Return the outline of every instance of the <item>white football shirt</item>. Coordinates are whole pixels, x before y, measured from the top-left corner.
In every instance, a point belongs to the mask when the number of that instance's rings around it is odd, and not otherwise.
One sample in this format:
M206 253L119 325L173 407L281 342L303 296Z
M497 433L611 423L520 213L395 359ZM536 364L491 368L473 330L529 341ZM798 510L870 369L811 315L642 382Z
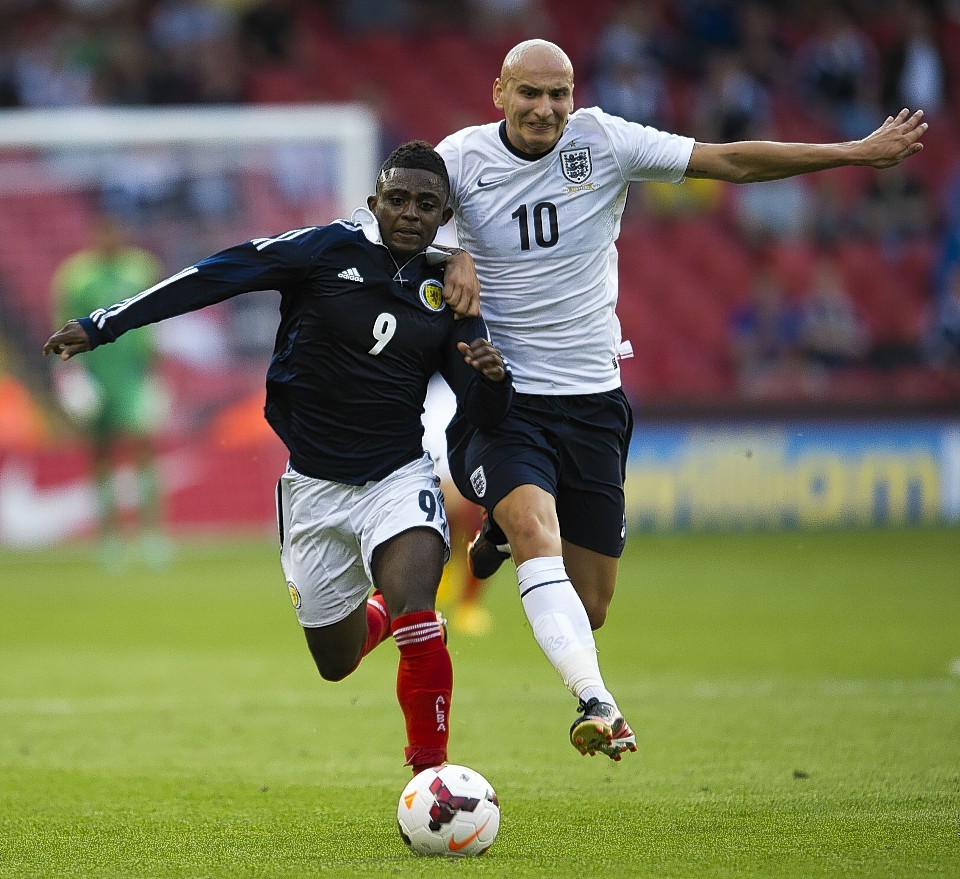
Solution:
M451 179L451 199L459 244L473 255L481 285L481 307L492 339L509 362L517 391L539 394L578 394L603 392L619 387L620 326L615 312L618 290L616 241L630 183L638 180L681 183L693 148L694 139L660 131L604 113L597 108L583 108L572 113L560 140L548 154L532 159L509 145L501 133L502 122L466 128L445 138L436 148L445 160Z

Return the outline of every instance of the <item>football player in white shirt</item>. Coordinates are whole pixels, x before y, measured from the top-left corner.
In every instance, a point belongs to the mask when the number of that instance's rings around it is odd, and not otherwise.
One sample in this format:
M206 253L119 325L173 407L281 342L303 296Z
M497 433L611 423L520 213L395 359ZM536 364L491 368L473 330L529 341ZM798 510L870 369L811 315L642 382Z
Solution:
M633 181L681 182L686 176L740 183L770 180L847 165L887 168L922 150L923 112L901 111L862 140L828 145L760 141L708 144L625 121L594 108L573 110L574 69L562 48L543 40L528 40L511 49L493 86L493 100L504 121L462 129L436 146L448 166L459 244L473 256L480 280L483 309L491 336L511 367L517 392L511 415L493 432L477 431L458 415L448 429L451 469L459 490L486 509L488 518L468 551L477 576L490 576L511 553L516 564L522 602L537 641L581 705L569 737L580 753L603 753L618 761L625 750L636 750L635 737L600 675L592 631L603 624L614 590L625 537L623 481L632 423L629 405L620 388L619 358L631 352L621 338L617 315L617 236L629 186Z

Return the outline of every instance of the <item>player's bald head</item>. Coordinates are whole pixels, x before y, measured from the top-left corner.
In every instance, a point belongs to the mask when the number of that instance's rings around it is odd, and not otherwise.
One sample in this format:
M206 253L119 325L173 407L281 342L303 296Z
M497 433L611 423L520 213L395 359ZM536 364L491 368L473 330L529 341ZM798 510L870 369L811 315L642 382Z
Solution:
M573 66L567 54L557 45L549 41L541 39L530 39L516 45L506 54L501 68L500 81L506 83L515 77L522 76L531 71L566 75L572 84L573 78Z

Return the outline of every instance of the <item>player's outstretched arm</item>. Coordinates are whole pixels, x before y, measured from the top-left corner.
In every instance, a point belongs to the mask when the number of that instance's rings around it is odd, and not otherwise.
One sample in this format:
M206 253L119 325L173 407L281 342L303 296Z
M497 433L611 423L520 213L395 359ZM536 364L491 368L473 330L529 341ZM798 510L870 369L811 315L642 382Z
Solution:
M443 297L458 317L477 317L480 313L480 304L479 300L480 286L473 259L469 253L458 249L446 260L443 291Z
M841 166L858 165L881 169L891 167L922 150L921 139L929 126L923 119L923 110L912 113L904 108L896 117L889 117L872 133L857 141L827 144L784 143L769 141L745 141L723 144L695 143L685 175L689 177L715 179L735 183L745 183L778 179Z
M500 352L489 340L481 337L468 344L460 341L456 346L463 356L466 363L478 371L488 380L494 382L502 382L506 376L505 365Z
M51 336L44 345L42 351L43 357L53 353L59 356L61 360L66 361L78 353L86 352L91 350L91 341L87 333L79 322L75 320L70 320L58 331Z

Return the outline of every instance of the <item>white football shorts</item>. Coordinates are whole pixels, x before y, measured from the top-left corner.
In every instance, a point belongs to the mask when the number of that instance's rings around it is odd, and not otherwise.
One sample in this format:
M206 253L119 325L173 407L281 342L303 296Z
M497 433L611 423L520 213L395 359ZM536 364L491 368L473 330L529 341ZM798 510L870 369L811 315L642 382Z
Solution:
M278 482L277 497L281 550L279 558L301 627L323 627L343 620L367 598L373 582L372 559L376 547L397 535L414 527L430 527L441 535L446 546L445 562L450 556L450 536L439 479L429 455L407 464L381 480L356 486L308 477L288 467Z

